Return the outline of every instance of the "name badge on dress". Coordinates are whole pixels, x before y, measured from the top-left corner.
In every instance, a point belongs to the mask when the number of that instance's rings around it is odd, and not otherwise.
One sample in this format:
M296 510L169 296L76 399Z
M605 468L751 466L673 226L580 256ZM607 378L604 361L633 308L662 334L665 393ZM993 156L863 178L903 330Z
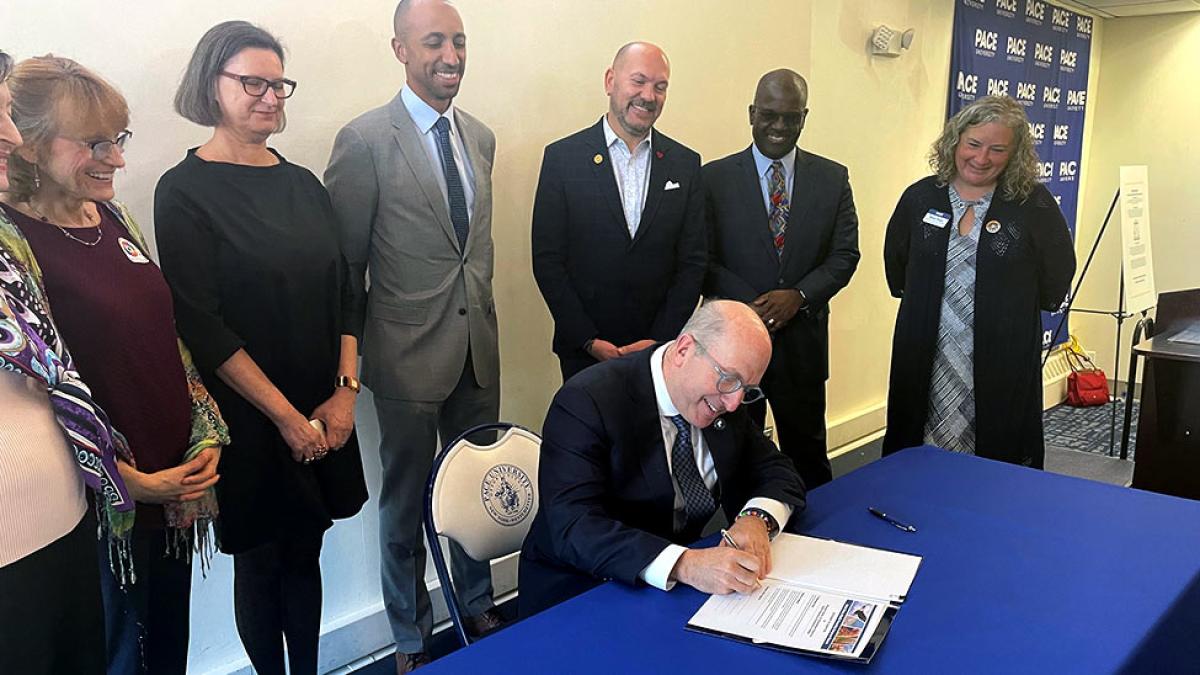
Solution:
M131 262L139 264L148 264L150 261L134 244L122 236L117 240L122 251Z
M930 209L924 217L922 222L940 228L945 228L951 219L951 215L939 211L935 209Z

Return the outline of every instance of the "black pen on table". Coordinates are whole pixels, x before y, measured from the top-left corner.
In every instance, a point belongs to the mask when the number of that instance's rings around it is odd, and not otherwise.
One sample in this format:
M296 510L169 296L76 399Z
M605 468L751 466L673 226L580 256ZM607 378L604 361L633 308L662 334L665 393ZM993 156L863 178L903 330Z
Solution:
M917 528L910 524L905 523L887 515L887 514L874 507L867 507L870 514L888 523L901 530L908 532L916 532Z

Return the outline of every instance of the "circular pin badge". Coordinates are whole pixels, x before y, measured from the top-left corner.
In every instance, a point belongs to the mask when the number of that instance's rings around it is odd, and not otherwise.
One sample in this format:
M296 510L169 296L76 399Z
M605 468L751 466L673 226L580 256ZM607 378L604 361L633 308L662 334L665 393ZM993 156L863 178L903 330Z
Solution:
M1001 228L1000 223L996 220L992 220L987 222L985 226L986 231L991 234L996 234Z
M603 155L599 154L596 154L593 158L593 162L598 165L602 163L603 161Z
M122 236L118 241L120 248L130 261L139 264L148 264L150 261L134 244Z

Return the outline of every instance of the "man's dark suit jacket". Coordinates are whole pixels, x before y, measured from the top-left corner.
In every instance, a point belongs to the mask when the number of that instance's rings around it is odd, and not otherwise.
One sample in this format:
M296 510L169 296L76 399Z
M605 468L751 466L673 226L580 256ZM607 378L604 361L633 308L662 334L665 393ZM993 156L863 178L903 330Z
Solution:
M798 149L783 257L776 254L756 165L750 147L743 151L709 163L703 169L709 237L709 267L703 294L747 302L772 289L792 288L802 291L809 305L775 334L772 364L787 362L794 378L819 383L828 378L828 301L848 283L859 262L858 221L845 166Z
M601 122L549 145L545 151L532 217L532 250L534 275L555 322L554 351L566 359L587 357L582 348L590 339L601 338L620 346L642 339L673 340L696 306L707 262L699 155L657 131L652 131L649 181L643 213L635 237L630 237Z
M519 574L521 615L528 616L578 594L609 578L640 585L639 573L671 543L690 545L674 534L674 487L668 466L650 367L651 348L588 368L566 383L555 396L544 423L539 470L540 507L522 549ZM702 435L715 463L720 506L731 522L751 497L768 497L794 506L793 519L805 506L805 488L789 461L751 423L743 409L725 415L724 429L706 428Z

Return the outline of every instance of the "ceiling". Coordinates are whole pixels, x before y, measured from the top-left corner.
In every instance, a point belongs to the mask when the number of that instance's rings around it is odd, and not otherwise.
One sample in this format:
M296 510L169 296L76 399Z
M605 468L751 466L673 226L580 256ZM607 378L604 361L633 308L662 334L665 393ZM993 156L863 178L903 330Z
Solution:
M1103 18L1118 18L1200 11L1200 0L1070 0L1062 4L1071 5L1092 13Z

